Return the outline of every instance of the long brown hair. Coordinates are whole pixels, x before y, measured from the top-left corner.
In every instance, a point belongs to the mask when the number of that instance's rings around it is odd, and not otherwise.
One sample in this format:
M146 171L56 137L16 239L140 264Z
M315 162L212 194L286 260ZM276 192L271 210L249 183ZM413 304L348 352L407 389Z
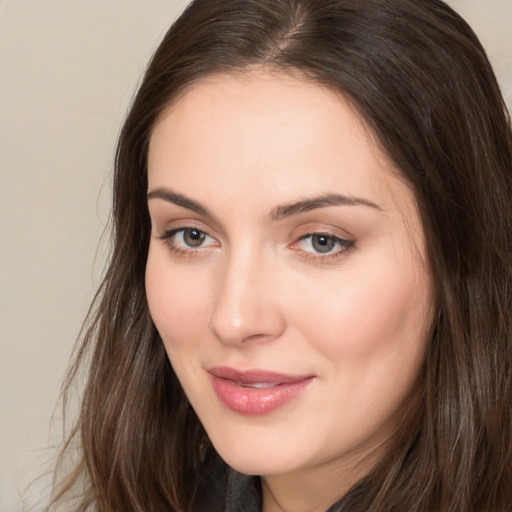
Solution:
M150 62L121 133L117 149L114 183L112 251L111 261L91 312L65 390L85 363L89 364L78 423L65 444L64 455L78 442L80 458L67 478L55 487L54 506L80 482L76 511L135 512L189 511L203 468L212 455L212 447L180 387L149 314L145 296L144 279L150 229L147 207L147 150L152 128L164 109L190 85L213 73L232 73L255 64L294 74L339 91L352 102L415 194L425 233L429 269L436 287L438 315L414 397L383 460L342 498L336 510L355 512L441 512L462 511L511 512L512 504L512 138L508 114L486 54L471 28L441 0L195 0L170 29Z

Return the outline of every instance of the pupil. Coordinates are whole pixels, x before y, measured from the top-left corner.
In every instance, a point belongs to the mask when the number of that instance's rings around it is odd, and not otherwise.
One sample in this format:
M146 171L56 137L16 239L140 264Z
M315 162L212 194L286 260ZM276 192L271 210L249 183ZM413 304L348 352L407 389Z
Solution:
M314 248L317 252L324 253L328 252L332 250L335 244L334 238L328 236L322 235L313 235L312 240L312 244Z
M205 233L199 230L193 229L187 229L184 233L184 240L187 245L192 246L200 246L203 242L205 238Z

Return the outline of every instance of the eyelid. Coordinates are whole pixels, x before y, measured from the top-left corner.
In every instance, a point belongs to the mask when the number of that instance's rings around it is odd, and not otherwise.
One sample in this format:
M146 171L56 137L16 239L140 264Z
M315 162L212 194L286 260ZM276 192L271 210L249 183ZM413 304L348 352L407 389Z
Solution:
M198 228L194 226L184 226L180 227L172 228L165 230L162 234L157 237L163 240L168 239L172 237L178 233L187 231L188 230L194 230L205 234L209 238L215 241L215 237L209 234L206 230Z
M348 243L346 244L353 243L353 241L328 231L311 231L313 232L306 233L296 238L294 242L290 245L294 245L302 240L314 236L324 236L332 239L343 244Z
M153 233L157 232L156 237L161 238L168 236L174 232L186 229L196 229L205 233L214 239L218 239L218 236L213 235L214 230L202 221L193 217L185 217L169 218L165 216L160 217L156 216L152 220Z
M302 225L297 229L294 230L292 238L299 239L300 237L315 234L323 234L346 240L355 240L355 235L346 229L338 226L332 225L329 223L310 222Z

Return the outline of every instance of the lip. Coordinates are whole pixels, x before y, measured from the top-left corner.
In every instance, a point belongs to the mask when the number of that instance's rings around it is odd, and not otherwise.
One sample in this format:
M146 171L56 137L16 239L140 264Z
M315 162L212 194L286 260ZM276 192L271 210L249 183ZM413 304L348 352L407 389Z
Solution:
M207 370L211 376L214 390L221 402L231 410L240 414L255 416L269 413L283 406L301 394L314 379L314 375L290 375L260 369L240 370L229 367L212 367Z

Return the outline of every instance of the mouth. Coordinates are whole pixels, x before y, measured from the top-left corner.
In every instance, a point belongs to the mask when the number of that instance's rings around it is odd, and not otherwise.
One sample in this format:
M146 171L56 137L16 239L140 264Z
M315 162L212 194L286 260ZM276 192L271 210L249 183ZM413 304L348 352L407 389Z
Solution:
M314 375L290 375L263 370L240 370L229 367L212 367L207 370L211 376L213 388L220 401L231 410L240 414L253 416L267 414L283 406L303 393L314 379Z

